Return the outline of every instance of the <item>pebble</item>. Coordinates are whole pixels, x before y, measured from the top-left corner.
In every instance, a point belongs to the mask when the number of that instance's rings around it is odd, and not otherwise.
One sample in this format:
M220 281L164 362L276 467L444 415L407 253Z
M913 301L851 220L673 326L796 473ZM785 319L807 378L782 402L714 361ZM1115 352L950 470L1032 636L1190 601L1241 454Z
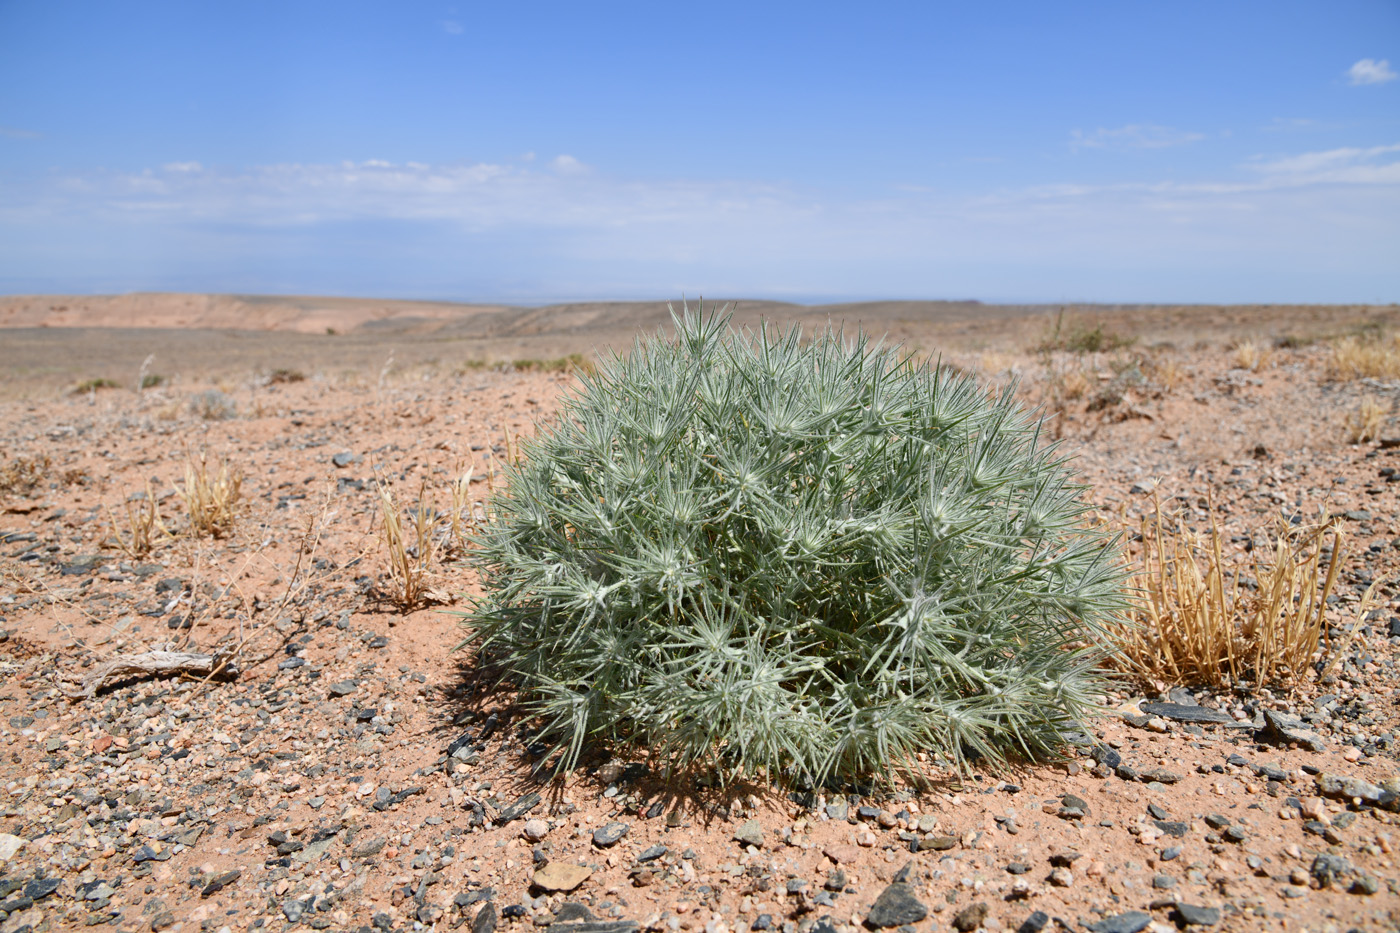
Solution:
M629 825L621 822L611 821L594 831L592 835L593 844L601 848L611 847L621 840L629 831Z
M537 819L531 819L524 822L522 829L522 835L530 841L537 842L544 839L549 833L549 824L543 820Z
M533 884L544 891L557 892L569 892L577 888L592 875L592 870L586 866L561 862L550 862L533 873Z
M877 928L888 928L918 923L927 917L929 909L915 896L911 886L901 882L895 882L886 887L875 900L867 914L866 921L867 925Z
M761 824L754 818L744 823L734 834L733 838L745 845L749 845L762 848L764 841L764 833Z

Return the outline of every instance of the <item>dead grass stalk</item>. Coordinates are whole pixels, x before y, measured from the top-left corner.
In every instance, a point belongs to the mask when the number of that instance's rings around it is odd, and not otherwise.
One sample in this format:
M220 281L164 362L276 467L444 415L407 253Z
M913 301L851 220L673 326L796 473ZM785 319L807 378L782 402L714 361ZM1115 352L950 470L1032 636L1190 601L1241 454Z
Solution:
M220 538L230 534L236 522L243 475L222 459L211 469L206 452L202 451L196 456L187 453L184 484L176 490L185 504L191 529L198 535Z

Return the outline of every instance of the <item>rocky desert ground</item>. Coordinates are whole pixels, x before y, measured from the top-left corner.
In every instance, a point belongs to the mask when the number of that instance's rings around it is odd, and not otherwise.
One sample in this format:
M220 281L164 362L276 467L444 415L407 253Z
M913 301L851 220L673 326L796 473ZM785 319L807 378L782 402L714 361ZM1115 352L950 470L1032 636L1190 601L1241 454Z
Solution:
M654 762L592 749L584 767L559 782L539 779L531 725L460 641L455 608L477 586L463 555L500 465L551 415L581 361L663 321L664 304L527 309L361 309L355 319L326 317L333 302L285 299L247 329L248 300L206 301L218 314L184 320L166 312L185 296L110 301L127 316L82 317L99 299L5 299L0 308L0 552L0 933L93 928L189 931L472 929L472 933L551 927L554 933L848 933L859 928L934 931L1390 930L1400 928L1400 670L1400 546L1398 381L1338 371L1336 337L1386 344L1400 308L1375 308L1057 309L902 303L817 309L756 305L739 316L858 322L1024 396L1078 465L1102 520L1132 524L1156 495L1188 525L1213 509L1234 552L1265 544L1275 523L1333 516L1347 543L1327 617L1334 665L1294 689L1124 683L1061 760L982 774L910 776L889 786L715 786L701 774L668 775ZM408 572L423 569L424 598L407 607L385 538L383 490L406 528L422 502L430 541L408 532ZM233 500L227 513L192 514L187 499Z

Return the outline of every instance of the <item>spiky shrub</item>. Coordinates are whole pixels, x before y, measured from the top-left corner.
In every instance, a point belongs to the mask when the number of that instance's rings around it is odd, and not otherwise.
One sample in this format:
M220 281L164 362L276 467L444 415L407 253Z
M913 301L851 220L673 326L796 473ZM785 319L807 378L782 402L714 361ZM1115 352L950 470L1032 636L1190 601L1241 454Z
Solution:
M466 641L493 655L518 684L569 768L589 738L652 750L675 764L712 765L727 773L805 774L817 779L877 774L926 750L960 766L969 758L1045 753L1094 705L1107 625L1121 609L1119 560L1106 534L1083 527L1080 491L1063 459L1039 442L1039 424L1017 408L1010 392L992 398L966 379L829 331L806 344L799 331L734 333L726 316L686 312L674 317L675 338L657 337L581 376L581 386L511 468L473 551L486 593L465 613Z

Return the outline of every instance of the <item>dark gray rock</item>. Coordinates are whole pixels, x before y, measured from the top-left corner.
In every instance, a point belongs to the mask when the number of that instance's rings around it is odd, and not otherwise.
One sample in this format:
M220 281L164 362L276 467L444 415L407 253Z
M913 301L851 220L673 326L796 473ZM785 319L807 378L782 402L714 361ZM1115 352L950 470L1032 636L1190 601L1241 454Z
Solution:
M1280 743L1296 743L1318 753L1325 751L1326 745L1320 737L1304 728L1303 722L1295 718L1270 709L1263 710L1264 726L1259 732L1261 738Z
M311 907L312 897L301 899L291 898L282 902L281 909L288 922L294 924L298 923Z
M1139 933L1151 923L1152 919L1151 914L1144 911L1134 910L1106 918L1096 923L1089 925L1088 929L1094 933Z
M1196 705L1185 705L1177 703L1162 703L1146 702L1141 704L1140 708L1144 713L1183 723L1227 725L1235 725L1234 718L1222 711L1214 710Z
M353 694L357 689L357 683L352 680L343 680L331 684L328 688L329 692L332 697L341 697Z
M344 468L361 461L360 457L348 451L344 451L336 454L331 458L334 465L339 468Z
M1221 911L1215 907L1193 905L1179 901L1175 908L1175 916L1179 925L1213 926L1219 923L1221 918Z
M1355 868L1346 858L1328 853L1323 853L1316 856L1310 867L1310 873L1320 887L1325 888L1331 887L1335 882L1353 874Z
M500 812L495 821L499 825L504 825L529 813L541 802L542 798L538 792L531 792L518 799L517 801Z
M575 901L566 901L556 910L553 919L553 923L580 922L594 922L598 920L585 905Z
M628 920L620 921L592 921L565 923L555 923L550 926L551 933L636 933L640 926L636 921Z
M611 821L599 828L592 835L593 844L601 848L605 848L613 846L627 834L630 828L628 824L615 821Z
M210 878L201 890L201 896L206 898L221 891L238 880L241 876L241 870L235 869L220 873Z
M488 900L477 912L471 924L472 933L494 933L497 926L498 915L494 903Z
M1049 915L1042 911L1035 911L1026 918L1017 929L1017 933L1041 933L1050 921Z
M637 862L648 862L664 856L668 851L666 846L662 844L655 844L642 851L637 857Z
M876 929L882 929L917 923L925 919L928 914L928 909L914 894L911 885L896 882L885 888L873 903L865 921L866 925Z
M26 883L23 890L24 896L34 901L38 901L51 895L58 889L62 879L54 878L32 880Z

